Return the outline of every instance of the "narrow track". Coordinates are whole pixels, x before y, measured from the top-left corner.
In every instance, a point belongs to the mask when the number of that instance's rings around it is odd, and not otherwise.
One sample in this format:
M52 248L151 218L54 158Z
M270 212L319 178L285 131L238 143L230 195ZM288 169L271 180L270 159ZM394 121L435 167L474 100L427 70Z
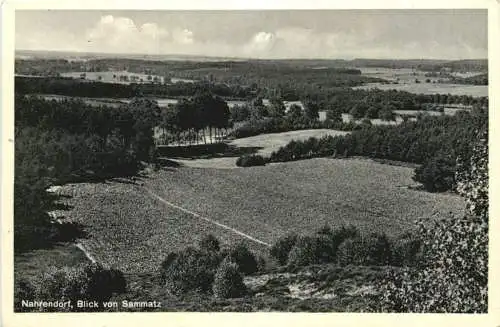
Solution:
M183 212L189 214L194 217L205 221L237 234L254 242L265 246L267 247L271 247L271 245L267 243L252 236L242 232L236 229L208 218L202 216L194 212L179 206L168 201L163 198L155 193L151 189L144 187L149 194L154 198L163 203L167 205Z

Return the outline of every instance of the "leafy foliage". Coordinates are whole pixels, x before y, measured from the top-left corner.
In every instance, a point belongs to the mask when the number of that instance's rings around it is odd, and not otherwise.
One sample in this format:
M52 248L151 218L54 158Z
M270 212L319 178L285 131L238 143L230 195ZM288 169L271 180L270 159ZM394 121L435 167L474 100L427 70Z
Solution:
M215 297L220 298L231 298L240 297L246 293L246 288L241 274L236 263L232 261L231 257L226 257L221 263L216 272L213 285L213 293Z
M270 250L270 256L276 259L280 265L284 265L287 263L290 252L296 243L298 238L297 234L288 234L278 239L272 246Z
M487 311L488 305L488 158L487 132L482 132L471 157L469 166L460 165L457 174L458 185L457 190L467 199L468 215L460 218L443 218L429 223L419 222L418 227L418 233L422 238L422 259L416 269L407 269L403 273L389 275L383 286L383 293L382 304L377 310L405 312L429 312L482 313Z
M260 166L264 166L266 163L266 161L262 156L258 155L243 155L237 159L236 164L237 166L241 167Z
M97 301L101 307L103 302L108 301L114 293L120 293L125 291L126 287L123 275L120 271L105 269L101 266L97 264L90 264L71 267L53 268L37 278L32 286L28 285L22 281L18 285L20 292L28 294L28 299L48 301L66 301L70 300L74 304L79 300ZM92 308L79 308L75 305L71 308L65 307L64 310L75 311L83 311L92 310ZM41 310L53 310L60 311L62 308L41 308ZM24 297L16 297L17 301L21 301Z

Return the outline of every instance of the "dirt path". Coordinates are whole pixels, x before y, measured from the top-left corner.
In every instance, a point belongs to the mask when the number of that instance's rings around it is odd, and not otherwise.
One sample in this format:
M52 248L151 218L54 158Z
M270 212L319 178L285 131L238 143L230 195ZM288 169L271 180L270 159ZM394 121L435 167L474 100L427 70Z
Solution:
M191 215L196 218L203 220L218 226L230 231L248 239L252 241L265 246L270 247L271 245L263 241L242 232L229 226L223 224L211 219L202 216L196 213L182 207L176 205L166 200L158 195L148 188L145 187L146 191L154 198L167 205L184 212Z

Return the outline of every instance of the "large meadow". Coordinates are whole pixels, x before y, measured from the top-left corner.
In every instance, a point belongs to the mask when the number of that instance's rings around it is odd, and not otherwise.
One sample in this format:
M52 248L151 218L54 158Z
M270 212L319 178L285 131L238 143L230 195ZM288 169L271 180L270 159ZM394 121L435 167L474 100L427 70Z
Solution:
M227 169L180 167L164 169L150 173L141 179L91 184L75 184L65 185L60 192L72 196L65 202L73 208L66 213L67 219L84 225L90 236L81 242L99 262L116 267L130 273L153 271L168 253L195 244L206 234L213 234L227 245L243 241L259 254L266 255L270 244L290 232L309 234L326 224L336 226L353 224L365 232L384 232L392 236L397 236L413 229L415 220L421 218L432 219L436 216L461 215L465 204L459 196L446 193L434 194L414 189L415 184L411 178L413 172L411 168L382 164L364 159L313 159L296 162L275 164L263 167Z

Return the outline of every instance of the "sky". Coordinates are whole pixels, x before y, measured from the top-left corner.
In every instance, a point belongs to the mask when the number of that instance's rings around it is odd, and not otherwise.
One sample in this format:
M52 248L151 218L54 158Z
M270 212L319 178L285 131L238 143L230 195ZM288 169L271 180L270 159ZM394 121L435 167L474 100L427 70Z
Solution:
M40 50L165 55L191 55L269 59L296 58L352 59L357 58L427 59L458 59L487 58L487 10L328 10L230 11L148 11L44 10L16 11L15 49L22 50Z

